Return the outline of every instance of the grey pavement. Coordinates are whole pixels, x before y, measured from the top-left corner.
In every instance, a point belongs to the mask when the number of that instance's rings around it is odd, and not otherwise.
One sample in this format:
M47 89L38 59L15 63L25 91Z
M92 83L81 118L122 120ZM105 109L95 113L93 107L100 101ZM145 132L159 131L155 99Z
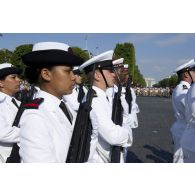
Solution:
M170 128L174 120L174 114L172 109L171 100L170 98L154 97L137 97L137 102L139 106L140 110L138 117L139 127L133 130L133 134L134 140L133 146L129 148L127 159L127 163L156 163L154 162L161 163L172 163L173 150L172 141L170 132Z

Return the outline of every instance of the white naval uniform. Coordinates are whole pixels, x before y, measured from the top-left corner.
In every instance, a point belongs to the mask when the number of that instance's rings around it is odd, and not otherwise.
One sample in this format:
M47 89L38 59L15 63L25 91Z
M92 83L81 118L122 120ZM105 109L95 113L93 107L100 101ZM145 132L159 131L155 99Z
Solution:
M44 98L44 102L39 106L39 109L33 109L25 110L21 118L20 123L21 132L20 141L20 150L21 162L25 162L36 163L34 162L47 163L54 162L61 163L65 163L72 135L73 128L75 121L76 114L72 111L70 107L68 107L71 112L73 116L73 122L71 126L71 124L65 115L62 111L59 106L61 102L58 98L44 91L40 90L36 95L36 98Z
M131 121L130 123L130 127L133 128L137 128L138 126L138 124L137 113L141 112L139 110L139 108L136 102L136 96L134 91L131 87L130 90L131 88L132 98L132 105L131 114L129 114L129 117ZM115 93L119 92L118 91L118 88L115 84L114 87L111 87L107 88L106 93L108 97L109 101L111 105L112 108L112 105ZM125 96L126 91L125 87L122 87L121 99L123 103L125 101L126 103ZM124 109L129 109L128 104L126 104L126 108Z
M189 163L191 162L195 162L195 84L194 82L188 91L187 95L186 93L185 102L186 107L185 112L185 116L187 124L182 136L181 141L180 143L183 151L184 161Z
M6 162L7 159L10 155L12 148L13 144L19 142L19 137L20 129L16 127L12 127L15 117L17 113L18 109L12 102L12 97L4 93L0 92L0 163ZM15 99L16 102L19 107L20 103L20 102Z
M73 90L71 94L67 95L64 95L63 98L75 112L77 112L79 108L80 103L78 101L79 87L80 86L76 85ZM87 94L87 90L83 85L83 88L85 95Z
M125 93L126 91L124 87L122 87L121 97L121 101L123 109L126 113L123 117L128 115L130 127L131 129L139 127L138 126L137 114L139 111L138 105L137 105L135 100L136 98L136 96L132 95L132 107L131 114L129 114L129 106L125 98ZM113 101L115 93L119 92L118 91L118 88L115 84L114 87L111 87L107 88L106 93L108 97L111 107L113 107ZM124 148L123 152L121 154L121 162L126 162L127 152L128 148ZM131 90L133 90L132 88Z
M33 95L33 99L34 99L38 98L36 97L38 93L40 90L41 89L37 86L35 86L33 87L37 90L36 91Z
M181 138L186 127L185 112L185 97L187 93L189 88L190 88L190 84L189 83L185 81L181 81L176 87L173 92L172 97L172 104L174 111L176 120L173 124L170 130L172 134L172 138L174 142L174 151L173 162L176 163L182 163L183 161L183 154L182 149L180 145Z
M116 145L124 147L128 147L132 145L133 138L132 137L132 131L130 127L129 122L130 122L128 116L124 117L122 127L118 125L115 125L111 119L112 113L112 108L110 104L107 99L106 92L97 87L93 86L93 89L96 91L97 97L94 97L92 103L92 111L90 112L90 116L92 123L93 128L92 135L91 145L90 149L90 153L88 162L105 163L106 163L110 162L111 148L112 145Z
M137 128L138 126L138 120L137 115L140 111L137 103L136 102L136 96L135 92L133 88L130 88L132 96L132 104L131 113L132 117L134 120L133 119L131 127L133 128Z

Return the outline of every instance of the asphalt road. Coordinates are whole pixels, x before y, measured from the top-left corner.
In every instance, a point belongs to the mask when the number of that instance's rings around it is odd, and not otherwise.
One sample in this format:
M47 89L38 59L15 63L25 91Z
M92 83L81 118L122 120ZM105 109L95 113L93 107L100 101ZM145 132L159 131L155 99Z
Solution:
M129 148L127 159L127 162L132 163L172 163L173 149L170 131L170 128L174 120L174 116L173 112L170 98L152 97L137 97L137 102L141 111L138 115L139 128L133 130L133 134L134 140L133 146Z

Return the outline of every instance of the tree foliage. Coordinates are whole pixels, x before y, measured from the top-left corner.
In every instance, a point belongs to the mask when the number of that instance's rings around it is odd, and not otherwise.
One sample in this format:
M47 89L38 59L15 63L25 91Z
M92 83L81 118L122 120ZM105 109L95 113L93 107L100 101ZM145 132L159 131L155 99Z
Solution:
M26 66L23 64L22 59L21 57L25 54L31 52L32 50L32 44L27 44L25 45L21 45L15 48L15 49L12 55L11 59L11 63L16 66L20 68L24 71L24 70Z
M82 48L76 47L72 47L73 53L78 56L84 59L84 61L88 60L90 58L89 55L90 54L86 51L81 49ZM83 83L86 84L87 84L87 79L85 74L84 73L81 75L83 79Z
M132 78L133 83L137 85L146 86L146 84L145 80L138 67L138 65L136 65L135 49L133 44L131 43L124 43L122 44L117 44L114 51L116 57L119 58L124 58L124 63L129 65L129 72Z
M10 63L11 63L12 52L7 49L4 49L0 50L0 64L3 63L7 63L5 62Z
M86 51L81 49L82 48L76 47L72 47L73 53L78 56L84 59L85 61L89 59L89 55L87 51L86 53Z
M166 87L175 88L175 87L178 83L178 76L176 75L172 75L171 77L167 78L165 78L159 81L157 84L153 85L155 87L161 87L165 88Z

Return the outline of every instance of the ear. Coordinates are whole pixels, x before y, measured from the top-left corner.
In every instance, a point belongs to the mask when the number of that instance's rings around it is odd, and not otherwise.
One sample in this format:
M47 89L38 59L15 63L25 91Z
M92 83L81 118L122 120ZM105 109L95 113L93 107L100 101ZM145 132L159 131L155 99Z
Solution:
M94 75L94 79L98 81L99 81L101 77L100 72L96 70Z
M184 72L183 74L183 78L190 78L189 72Z
M51 80L52 74L50 70L46 68L43 68L41 71L41 76L44 80L49 81Z
M4 81L0 80L0 88L3 88L4 86L3 82Z

